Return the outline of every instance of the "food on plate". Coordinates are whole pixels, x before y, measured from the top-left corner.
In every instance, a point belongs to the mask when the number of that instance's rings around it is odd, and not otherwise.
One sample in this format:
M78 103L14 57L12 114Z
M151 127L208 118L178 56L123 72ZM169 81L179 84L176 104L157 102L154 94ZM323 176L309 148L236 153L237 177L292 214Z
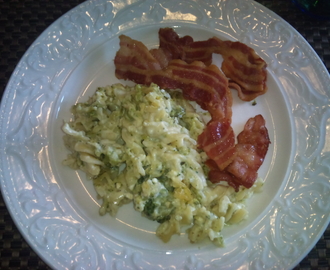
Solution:
M235 136L231 126L232 108L232 96L229 87L235 85L236 89L240 88L245 100L251 100L267 91L266 82L267 77L266 64L249 46L238 42L223 41L215 37L204 41L195 41L189 36L180 37L170 28L159 29L160 48L150 50L141 42L124 35L120 36L120 48L117 52L114 62L116 67L115 73L118 79L132 80L136 83L149 85L154 82L163 89L180 89L186 99L195 102L210 113L211 119L199 137L199 147L205 151L210 159L207 164L210 168L211 179L216 183L216 178L224 180L237 189L239 185L250 187L257 178L257 172L265 157L270 142L264 120L261 115L255 117L254 121L258 123L253 129L254 140L243 146L242 143L235 144ZM212 53L220 53L224 58L221 71L216 65L211 64ZM260 149L262 146L265 150L261 155L253 149ZM231 84L226 75L231 79Z
M226 181L237 190L240 185L249 188L253 186L255 180L258 176L257 172L263 162L267 152L270 141L264 118L260 115L256 115L255 117L249 119L245 125L244 129L237 137L237 143L235 146L235 155L226 168L221 169L216 159L208 154L210 158L206 163L210 169L208 176L211 182L216 183L222 181ZM216 144L211 143L214 141L207 143L207 138L205 139L203 135L207 133L203 132L198 139L206 153L216 150L214 155L218 155L222 159L227 156L222 151L223 147L220 146L228 143L228 137L221 138ZM218 128L215 134L221 134ZM214 134L212 138L216 137Z
M147 69L150 64L147 55L142 54L137 48L139 44L142 49L146 49L142 43L125 36L120 36L121 47L115 58L115 64L116 68L115 73L118 79L122 79L131 80L139 84L147 84L154 83L164 89L180 89L186 99L197 102L203 109L208 110L213 118L224 118L231 119L232 113L232 96L228 84L228 80L218 68L214 65L207 66L201 62L195 62L188 64L181 60L173 60L168 64L166 68L160 70L156 69Z
M187 235L192 243L200 242L207 238L219 246L223 245L222 230L226 224L238 223L247 217L248 212L244 201L262 188L263 182L259 177L250 188L240 186L236 189L225 182L213 184L208 178L209 167L205 165L209 159L204 151L198 148L198 138L205 128L203 118L208 112L196 109L193 104L185 99L181 91L166 91L151 83L149 86L137 85L130 87L119 84L98 88L94 95L86 102L78 103L72 107L73 120L64 124L64 141L70 153L64 163L74 169L81 169L90 176L98 195L102 200L100 215L108 213L115 215L122 204L133 202L135 210L140 212L145 216L160 223L155 234L165 242L169 241L172 235L181 233L183 228L187 228ZM243 132L241 143L250 143ZM256 126L252 123L247 129L249 133ZM203 142L208 144L209 137Z
M224 41L217 37L213 37L204 41L194 41L192 37L186 36L180 38L176 32L171 28L161 28L159 31L159 39L160 43L159 50L170 52L172 59L181 59L188 63L191 63L195 61L200 61L209 66L212 62L212 57L213 53L222 55L223 59L221 68L224 73L230 80L230 86L236 89L240 98L245 101L250 101L260 95L264 94L267 90L266 82L267 76L266 68L267 64L261 57L256 54L254 50L243 43L237 41L233 42L228 40Z
M223 245L222 230L226 224L239 223L247 217L248 212L244 201L262 188L263 181L258 175L258 170L265 158L270 142L264 118L260 115L250 118L236 138L232 126L232 96L230 88L236 88L242 100L252 100L266 92L266 64L251 48L239 42L223 41L215 37L202 41L195 41L189 36L180 37L170 28L164 28L159 30L160 48L150 50L141 42L124 35L120 36L120 47L114 60L116 78L134 81L136 86L130 87L119 84L99 88L87 102L75 104L72 108L74 119L63 126L65 144L71 152L63 164L85 171L91 178L98 195L102 200L100 215L108 213L114 216L123 204L133 202L134 208L148 218L160 223L155 234L166 243L175 234L181 234L184 226L191 243L200 242L207 238L219 246ZM213 52L223 56L222 70L211 63Z
M252 48L241 42L223 41L216 36L204 41L194 41L192 37L186 36L180 38L176 32L171 28L161 28L159 31L159 48L148 50L143 43L131 39L124 35L120 35L120 48L115 60L117 77L134 81L139 80L139 83L147 83L155 73L163 75L162 69L166 71L166 78L170 78L175 75L165 70L170 65L172 60L182 59L185 63L190 64L196 61L203 63L207 66L211 65L213 53L222 55L223 59L221 68L226 77L230 79L229 83L231 88L236 89L240 98L245 101L251 101L263 94L267 91L266 79L267 80L266 62L259 56L255 52ZM153 71L151 76L144 78L148 71Z

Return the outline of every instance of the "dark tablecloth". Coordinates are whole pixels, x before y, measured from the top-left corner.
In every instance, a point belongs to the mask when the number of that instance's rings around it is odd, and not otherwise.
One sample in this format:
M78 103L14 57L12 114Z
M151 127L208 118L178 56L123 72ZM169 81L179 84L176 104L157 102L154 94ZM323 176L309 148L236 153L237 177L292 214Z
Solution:
M33 42L48 26L62 15L84 1L78 0L0 0L0 51L1 55L0 62L0 91L1 97L15 67L28 48ZM311 18L297 9L290 0L258 0L258 2L264 5L276 13L293 26L309 43L315 50L329 71L330 69L330 20L319 20ZM29 246L21 235L13 222L1 196L0 197L0 269L47 269L49 268ZM307 256L295 267L295 270L302 269L306 270L311 269L330 269L330 226Z

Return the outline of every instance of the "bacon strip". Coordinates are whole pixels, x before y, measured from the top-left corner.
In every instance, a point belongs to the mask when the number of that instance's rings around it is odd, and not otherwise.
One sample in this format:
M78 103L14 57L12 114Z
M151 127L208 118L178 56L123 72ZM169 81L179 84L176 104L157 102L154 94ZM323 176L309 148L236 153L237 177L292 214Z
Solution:
M164 89L181 89L185 98L189 100L194 101L204 109L209 111L213 119L226 119L231 121L232 111L232 96L228 86L228 80L223 74L214 64L207 67L204 63L195 61L189 64L181 60L171 60L166 67L161 69L160 62L165 61L160 53L154 58L155 53L149 52L143 43L134 40L126 36L122 35L120 37L120 49L117 53L114 61L116 68L115 74L118 79L128 79L140 84L148 84L155 83ZM156 57L162 59L157 61Z
M234 133L232 128L228 120L222 121L210 121L207 125L202 134L199 135L198 140L198 147L204 150L208 157L215 163L218 170L224 170L234 159L236 154Z
M157 60L161 67L162 68L163 68L167 67L170 61L176 58L173 58L171 52L167 50L164 50L160 48L156 49L151 49L150 52L153 57Z
M216 37L214 37L204 41L195 41L189 36L179 37L175 31L171 28L163 28L159 30L160 49L164 51L169 51L173 59L181 59L188 63L196 61L201 61L207 65L210 65L212 61L212 54L215 53L223 55L222 71L231 81L230 86L238 91L239 98L245 101L250 101L254 99L258 96L264 94L267 90L266 82L267 78L267 73L266 69L267 65L264 60L257 55L254 50L241 42L223 41Z
M121 34L120 39L120 49L116 56L115 62L116 68L120 65L126 65L128 62L130 66L134 67L138 70L160 70L161 68L159 61L156 60L145 45L141 41L134 40L127 36Z
M209 168L210 170L208 174L208 177L211 182L214 183L226 182L236 190L234 191L238 191L240 185L235 176L234 176L227 171L225 170L220 170L215 162L211 159L210 159L205 162L205 163Z
M237 137L238 142L236 146L236 155L232 162L223 170L214 166L214 163L210 162L207 163L210 168L209 178L214 183L225 180L237 190L240 185L249 188L253 185L258 175L257 171L262 164L267 153L270 142L268 131L265 125L265 121L261 114L249 119L245 125L244 129Z

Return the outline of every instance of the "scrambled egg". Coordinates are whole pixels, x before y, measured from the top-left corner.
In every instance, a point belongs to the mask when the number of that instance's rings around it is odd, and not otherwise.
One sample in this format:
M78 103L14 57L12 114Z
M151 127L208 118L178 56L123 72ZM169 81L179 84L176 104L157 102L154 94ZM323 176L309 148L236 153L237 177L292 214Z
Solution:
M208 156L202 151L197 149L197 136L202 133L205 126L200 115L196 112L190 103L184 99L179 91L168 92L160 89L157 85L146 86L138 85L131 87L116 84L111 86L98 88L94 95L85 103L78 103L71 108L75 119L63 126L65 144L71 152L63 163L74 169L83 170L93 181L94 187L103 203L99 211L101 215L108 213L114 216L122 205L133 201L135 210L140 212L146 217L160 223L155 234L165 242L169 241L173 234L180 234L182 227L186 227L188 237L193 244L207 238L219 246L223 245L222 230L226 224L238 223L248 216L244 201L262 186L262 182L259 178L251 189L242 188L236 193L232 187L224 184L212 185L207 178L207 169L204 163Z

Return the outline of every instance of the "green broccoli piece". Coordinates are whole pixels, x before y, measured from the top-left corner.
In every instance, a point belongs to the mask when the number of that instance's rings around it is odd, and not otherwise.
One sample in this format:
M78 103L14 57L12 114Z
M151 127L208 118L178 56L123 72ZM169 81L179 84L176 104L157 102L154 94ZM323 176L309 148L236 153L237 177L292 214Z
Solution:
M156 207L156 206L153 201L153 199L149 198L146 203L143 211L145 215L152 219L153 219L152 216Z

